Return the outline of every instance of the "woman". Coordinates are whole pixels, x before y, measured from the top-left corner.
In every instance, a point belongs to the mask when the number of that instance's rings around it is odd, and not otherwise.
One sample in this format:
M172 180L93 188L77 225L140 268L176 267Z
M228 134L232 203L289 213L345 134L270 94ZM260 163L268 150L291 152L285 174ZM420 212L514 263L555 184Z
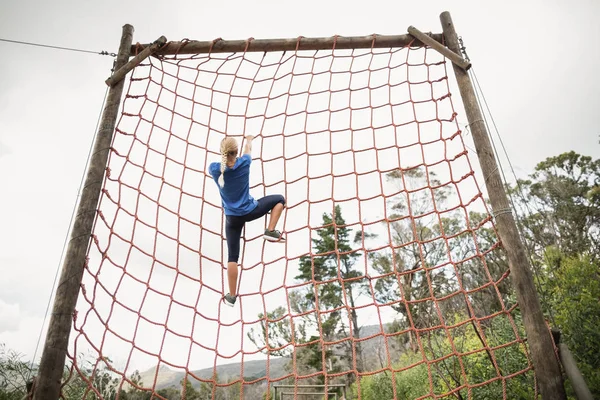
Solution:
M238 143L233 137L227 137L222 140L220 148L221 156L221 162L212 162L209 167L209 172L217 184L220 192L223 207L226 218L226 227L225 231L228 249L228 259L227 268L229 291L224 297L225 304L233 307L237 298L238 261L239 257L241 233L245 223L259 218L271 212L268 226L263 235L264 239L275 242L286 242L280 231L274 230L285 205L285 198L281 195L272 195L261 198L257 201L249 193L249 180L251 159L251 153L253 136L246 136L247 142L242 156L238 158Z

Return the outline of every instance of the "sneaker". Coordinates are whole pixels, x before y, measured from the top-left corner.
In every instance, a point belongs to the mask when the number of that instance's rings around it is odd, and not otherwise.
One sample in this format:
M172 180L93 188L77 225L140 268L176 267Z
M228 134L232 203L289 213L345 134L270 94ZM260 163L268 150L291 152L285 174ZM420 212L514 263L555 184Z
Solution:
M223 299L224 303L229 306L232 307L235 305L237 298L237 296L233 296L228 293L228 294L225 295Z
M285 240L282 236L281 232L277 231L278 230L271 231L267 229L264 233L263 238L266 240L273 242L285 242Z

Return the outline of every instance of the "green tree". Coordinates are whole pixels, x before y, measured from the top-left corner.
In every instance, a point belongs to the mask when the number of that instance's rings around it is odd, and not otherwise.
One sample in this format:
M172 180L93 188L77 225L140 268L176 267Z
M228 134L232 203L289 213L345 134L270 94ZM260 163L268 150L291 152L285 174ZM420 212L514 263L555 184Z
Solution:
M514 195L519 211L519 222L526 240L534 246L531 250L540 256L548 246L555 245L566 256L588 255L595 259L599 256L597 248L600 248L600 159L594 160L590 157L581 155L571 151L545 160L537 164L535 171L528 179L518 181L516 186L510 189L510 193Z
M301 289L292 299L291 305L296 313L307 313L300 325L299 331L311 337L301 339L307 344L301 352L304 362L315 370L333 373L341 371L343 366L352 365L352 346L355 346L357 357L356 363L359 371L363 370L362 354L359 342L347 341L337 348L333 346L323 346L324 341L333 342L345 337L360 338L360 325L356 309L358 298L366 290L361 278L361 273L355 269L356 260L360 257L360 253L351 246L351 229L347 227L340 206L336 205L332 214L323 214L322 225L317 231L317 238L312 238L313 248L311 255L301 257L299 264L299 274L294 278L302 282L313 282L305 289ZM319 376L318 383L324 383L324 376Z
M190 380L186 377L181 382L182 388L184 388L183 396L182 397L187 400L197 400L212 399L212 388L207 383L203 382L201 383L199 391L195 389Z
M303 316L298 321L294 321L294 332L286 308L279 307L266 314L258 314L262 324L259 329L252 329L247 336L263 352L277 356L288 356L295 351L298 373L305 374L321 371L334 374L352 365L352 345L357 355L357 370L363 371L363 362L360 343L355 341L346 341L338 345L323 345L323 342L334 342L345 337L360 338L360 326L356 308L358 299L365 291L366 287L362 281L361 273L354 268L356 260L362 255L351 247L352 230L346 226L339 204L331 214L323 214L322 225L317 231L317 238L312 238L313 250L310 255L302 257L299 262L299 274L294 278L308 285L289 293L291 307L294 312ZM355 233L354 242L370 236L360 231ZM324 374L310 380L316 384L323 384L325 380ZM295 347L285 346L293 342L297 343Z
M552 278L548 280L547 287L551 295L550 300L555 322L561 331L561 340L565 342L575 357L579 367L590 389L595 396L600 398L600 332L598 328L600 324L600 263L591 261L590 256L566 256L555 249L547 249L546 260L554 272Z
M471 324L465 324L452 329L449 338L447 333L433 331L423 334L424 353L405 352L398 357L398 361L393 364L394 373L387 369L380 373L360 378L360 390L357 383L352 387L354 394L360 392L361 399L410 399L419 398L432 392L439 397L454 391L453 396L446 397L460 400L469 398L467 389L455 391L459 387L467 384L473 387L471 395L475 399L503 399L505 390L507 399L526 400L534 398L535 387L532 372L525 371L527 367L525 348L520 342L506 347L506 343L515 342L515 333L511 324L507 318L497 318L492 320L486 331L489 348L484 347L477 332ZM499 378L511 375L504 388ZM457 320L463 319L463 315L455 314Z
M136 369L129 377L128 382L123 382L121 386L127 389L119 388L119 400L150 400L152 397L152 392L149 390L142 390L144 384L141 377L140 372ZM118 383L121 385L121 382Z
M157 394L166 399L171 400L181 400L181 394L179 389L174 386L169 386L171 387L161 389L157 391Z
M287 309L281 306L266 314L261 313L257 314L260 322L260 329L253 328L247 333L247 337L264 353L273 356L288 356L293 352L293 348L288 344L292 343L292 336L289 317L287 317ZM300 330L300 338L306 335Z
M402 371L393 373L387 369L382 372L374 375L366 376L360 379L360 388L357 382L352 387L353 398L359 395L361 399L366 400L392 399L405 400L411 400L426 395L429 391L430 387L428 377L427 366L423 363L419 364L418 356L411 353L404 353L394 365L394 369Z
M233 382L237 379L233 379L228 382L228 386L223 386L218 389L220 395L220 399L225 400L239 400L241 397L241 382Z
M543 308L551 323L562 332L561 338L570 348L591 390L600 397L599 361L596 355L600 353L600 341L595 329L600 323L600 311L598 307L600 258L600 160L572 152L567 152L538 163L534 172L527 179L519 180L515 186L508 188L517 209L517 220L529 251Z
M387 178L398 187L400 194L391 199L387 224L390 228L393 247L391 252L379 252L371 254L371 266L383 277L377 280L375 287L377 300L381 303L390 303L392 308L399 313L399 318L409 324L411 319L414 326L421 327L427 325L428 307L427 302L409 303L429 296L428 277L442 287L448 283L442 270L427 272L428 267L437 266L445 256L445 244L438 240L442 228L436 215L429 214L435 205L443 203L448 194L443 188L434 192L428 189L427 178L432 179L432 184L440 185L433 174L428 175L421 169L417 168L406 171L396 171L388 174ZM452 228L450 223L442 221L448 229ZM429 217L415 218L415 216L428 214ZM415 351L416 346L411 337L411 345ZM398 303L398 299L405 300Z
M452 185L443 184L434 173L419 168L388 173L387 179L397 186L399 194L390 200L388 218L384 223L390 229L392 245L389 250L371 254L371 266L379 275L375 285L375 297L379 303L389 304L398 314L396 325L399 331L415 328L419 329L443 324L437 306L443 317L451 316L455 310L470 310L465 301L469 301L476 316L489 315L502 308L501 301L491 283L499 279L508 268L505 257L498 248L498 239L487 215L472 212L467 216L462 208L452 205L458 202L458 197L453 191ZM397 336L400 345L409 345L413 351L418 351L416 336L412 332L407 335ZM470 291L469 298L463 295L449 296L462 290ZM447 299L436 304L431 300L433 296Z
M505 346L523 336L523 332L513 332L513 326L520 327L519 315L496 314L508 308L506 304L515 300L513 290L508 284L508 263L489 215L472 211L467 215L464 209L453 204L462 204L452 185L443 184L436 175L421 168L390 173L387 177L398 186L398 195L391 199L387 224L390 230L393 247L391 251L374 253L370 265L380 274L375 286L377 301L390 305L399 314L387 333L408 331L408 334L395 336L400 343L400 358L411 357L403 352L404 345L410 347L416 355L425 354L426 360L441 360L429 363L433 385L432 390L437 394L447 393L469 382L479 383L519 372L528 366L524 346ZM534 381L517 375L509 385L513 398L529 398ZM380 376L377 382L366 380L375 392L374 397L382 395L381 390L392 392L392 379ZM476 391L484 398L502 398L502 387L491 383ZM408 393L402 395L404 389L398 388L396 394L402 398L429 393L430 388L417 385L421 394ZM427 381L427 376L422 377L414 367L409 367L406 374ZM466 398L468 393L460 391L453 395L459 399ZM492 351L492 345L508 350ZM472 356L464 357L460 354L474 352ZM437 329L442 326L459 328ZM418 338L413 329L420 330ZM503 351L502 362L497 361ZM407 368L404 364L395 368ZM471 318L478 318L477 324Z
M0 344L0 400L21 400L27 392L26 385L35 373L35 369L32 369L30 364L22 360L23 356L15 351L6 348L5 344Z
M182 389L185 388L185 395L182 394L181 398L187 400L236 400L240 399L241 393L241 382L235 382L237 379L230 380L229 382L219 382L218 376L214 376L214 381L220 384L214 384L211 382L197 382L196 386L193 385L191 380L187 377L180 382ZM227 383L227 385L223 385L223 383ZM169 397L170 400L173 400Z
M118 398L122 400L148 400L152 398L152 392L149 390L142 390L143 385L139 371L135 371L125 380L121 374L114 372L114 368L111 366L112 362L109 358L96 359L84 355L80 355L75 365L66 366L63 375L63 385L61 389L61 395L64 400L94 400L98 399L111 400Z

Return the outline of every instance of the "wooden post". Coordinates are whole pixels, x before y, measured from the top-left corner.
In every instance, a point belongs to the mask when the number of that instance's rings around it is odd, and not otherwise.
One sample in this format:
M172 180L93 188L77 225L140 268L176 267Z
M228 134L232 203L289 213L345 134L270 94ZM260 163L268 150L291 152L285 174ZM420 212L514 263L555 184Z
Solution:
M141 52L128 62L122 67L115 71L113 75L104 82L109 86L113 86L124 78L126 74L132 70L144 60L153 54L168 41L165 36L162 36L152 43L154 44L144 48Z
M593 396L584 379L579 369L573 356L568 347L565 343L559 343L559 355L564 369L571 382L571 384L578 400L593 400Z
M554 349L551 335L546 325L534 283L530 265L513 216L489 138L470 78L467 72L453 64L454 70L483 174L501 242L507 254L510 268L511 277L515 285L517 298L522 315L528 343L539 387L544 400L566 400L566 395L560 368ZM449 12L443 12L440 16L445 42L449 49L460 55L458 38Z
M57 290L38 373L33 400L55 400L59 398L61 382L74 312L78 297L94 220L104 177L105 170L124 85L124 79L110 88L99 128L72 230ZM124 25L115 70L117 70L127 63L133 38L133 26Z
M450 50L439 42L422 32L413 26L409 26L407 30L413 36L418 39L423 43L428 46L434 49L449 59L455 64L462 68L463 70L468 71L471 67L471 63L468 61L462 58L462 56L457 54Z

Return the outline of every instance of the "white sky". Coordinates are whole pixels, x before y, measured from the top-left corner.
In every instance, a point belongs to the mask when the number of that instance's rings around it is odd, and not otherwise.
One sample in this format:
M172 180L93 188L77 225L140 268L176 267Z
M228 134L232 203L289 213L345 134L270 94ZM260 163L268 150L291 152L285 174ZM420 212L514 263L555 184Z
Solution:
M135 27L134 41L147 43L164 34L169 40L191 39L209 40L219 37L227 39L330 36L338 33L343 36L404 33L411 24L424 31L440 32L439 13L449 10L466 47L513 164L520 175L527 173L543 158L571 150L598 158L600 154L598 122L600 49L594 45L600 37L600 28L595 22L600 6L596 1L579 1L576 5L566 1L506 2L490 5L472 1L449 2L431 1L424 4L403 6L381 1L362 3L350 1L321 2L309 1L285 9L280 2L249 3L240 1L199 5L192 2L151 3L110 1L91 3L71 1L43 2L0 0L0 38L99 51L117 52L122 24L129 23ZM111 57L39 48L0 42L4 55L0 68L0 186L3 195L0 199L0 341L31 358L35 348L81 178L112 63Z

